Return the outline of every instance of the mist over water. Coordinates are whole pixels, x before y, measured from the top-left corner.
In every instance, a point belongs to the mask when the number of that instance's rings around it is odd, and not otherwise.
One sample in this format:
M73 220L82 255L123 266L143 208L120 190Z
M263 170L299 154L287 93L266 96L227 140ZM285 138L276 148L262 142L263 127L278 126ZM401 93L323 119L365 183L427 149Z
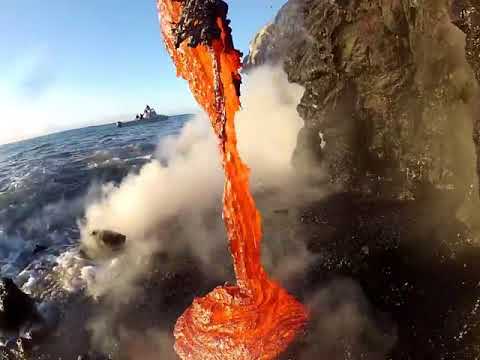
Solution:
M228 256L219 261L218 254L225 253L228 245L221 217L221 201L224 183L216 141L207 118L201 114L185 125L179 136L171 136L161 140L155 156L155 160L143 167L138 174L131 174L118 187L107 185L102 188L100 198L87 206L85 220L81 222L82 242L94 253L96 244L89 234L96 229L106 228L125 234L129 240L127 258L137 258L162 251L172 254L191 253L210 271L224 276L232 266ZM243 106L236 119L240 151L252 172L252 186L254 192L281 187L296 178L290 161L296 143L296 135L301 126L301 120L296 112L295 107L304 91L301 87L288 83L285 74L278 68L264 68L251 73L245 80ZM120 286L109 281L105 286L110 292ZM135 266L129 266L130 271L135 271ZM273 89L266 94L264 88ZM126 279L120 278L121 285Z
M159 137L177 134L189 117L182 116L171 119L163 123L147 124L126 129L117 129L114 124L68 131L8 145L0 146L0 268L3 275L13 276L31 260L36 247L60 247L78 242L80 234L77 225L77 219L83 216L85 205L95 198L102 184L107 182L118 183L128 174L137 171L153 157Z

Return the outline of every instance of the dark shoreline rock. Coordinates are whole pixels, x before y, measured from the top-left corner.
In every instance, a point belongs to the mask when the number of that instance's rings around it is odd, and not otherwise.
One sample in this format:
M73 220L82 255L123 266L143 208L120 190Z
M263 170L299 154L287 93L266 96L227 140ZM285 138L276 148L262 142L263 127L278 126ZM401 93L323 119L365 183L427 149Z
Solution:
M478 83L480 84L480 5L477 1L467 0L452 0L452 20L466 35L466 46L465 50L466 58L473 70ZM473 139L476 145L477 163L477 172L480 176L480 95L477 94L476 100L473 106L474 122L474 126Z
M17 287L13 280L4 277L0 282L0 337L3 343L0 347L0 358L4 359L24 359L26 354L30 353L33 348L50 337L54 332L60 321L60 310L54 303L41 303L37 305L36 301Z
M431 359L476 359L480 354L480 248L468 223L460 221L457 211L471 194L475 161L472 140L471 118L468 113L474 91L465 61L478 73L475 56L455 58L458 43L449 42L458 35L445 12L447 5L435 8L433 0L334 1L290 0L274 22L264 31L253 64L284 62L291 80L303 84L307 90L298 109L305 121L294 158L297 168L314 178L319 169L328 171L330 182L340 186L343 192L324 199L272 212L283 219L296 218L288 226L285 242L302 239L315 260L287 286L293 294L306 302L326 293L326 300L312 302L313 319L305 337L301 337L286 358L305 360L323 358L331 360L352 359L380 360ZM104 298L98 303L79 297L72 298L58 338L40 347L39 354L61 354L65 359L95 350L102 346L92 342L85 325L98 316L107 329L106 337L116 351L110 358L129 358L131 347L145 344L148 329L160 329L170 335L176 319L194 297L207 292L224 279L212 279L212 274L203 274L199 266L185 257L168 259L158 257L159 265L169 261L176 263L174 272L160 266L139 281L140 293L133 301L116 308ZM475 49L473 32L459 24L467 33L467 49ZM121 241L107 241L106 247L123 246ZM269 231L278 234L281 229L273 223ZM325 150L321 147L320 131L327 142ZM360 317L349 323L350 310ZM133 332L121 335L125 327L132 328ZM172 352L172 346L168 342L165 349ZM131 335L138 330L138 339ZM300 28L302 36L295 35Z
M126 242L127 238L126 236L117 232L112 231L108 230L95 230L91 232L91 236L101 245L105 246L113 251L117 251L121 250L124 246Z
M20 332L21 327L30 322L39 318L39 316L33 299L18 288L15 284L12 279L6 278L2 278L0 281L0 331L11 334Z
M126 236L115 231L97 229L90 232L89 233L88 239L81 244L79 251L80 255L85 258L90 260L94 259L109 258L118 254L125 249L127 238Z
M347 350L351 359L463 359L474 360L480 353L479 339L480 335L480 245L475 242L469 228L454 218L454 213L445 209L432 213L436 205L429 202L388 200L380 201L376 198L344 193L331 196L298 209L300 222L294 226L293 238L305 239L310 251L317 255L317 259L289 290L306 302L320 292L327 292L334 304L345 304L359 307L361 323L354 326L344 318L330 315L331 326L337 337L319 331L316 324L324 322L329 318L322 304L313 305L312 312L321 311L319 316L314 315L308 335L298 342L285 357L308 360L318 358L343 359ZM361 289L360 296L331 290L346 281L352 281L353 290L358 285ZM363 338L365 331L378 340L373 342ZM320 329L328 329L324 323ZM335 312L339 305L330 309Z
M469 228L455 218L454 208L445 203L442 194L414 201L383 200L354 193L341 193L317 200L302 200L287 207L273 192L271 198L258 196L265 224L265 247L286 247L277 251L279 263L288 267L288 261L297 260L289 247L295 242L304 242L313 261L284 283L290 292L311 307L313 316L308 330L282 359L310 360L320 358L344 360L347 351L350 359L389 360L454 358L472 360L480 354L479 340L480 308L480 249ZM195 258L184 255L166 255L162 253L154 257L151 270L136 281L138 292L131 300L120 305L114 303L117 299L106 296L95 302L78 293L65 304L64 316L55 337L42 344L33 354L70 358L92 351L106 354L113 359L129 359L129 349L148 340L152 329L169 341L175 321L196 296L200 296L230 278L205 272ZM152 343L152 348L173 353L172 343L168 342ZM77 339L74 347L64 341L70 337ZM178 236L179 230L173 223L169 231ZM216 221L222 221L214 210L209 216ZM96 336L92 336L92 322L98 326ZM223 258L214 257L216 262L223 262ZM225 253L226 260L230 265L229 255Z
M480 313L480 257L478 205L478 184L480 173L480 106L478 91L480 79L480 2L471 0L384 0L378 1L356 0L289 0L274 20L252 44L251 54L244 60L247 69L264 64L282 64L291 81L305 86L305 93L297 109L306 124L299 134L293 161L298 171L310 177L312 186L324 185L315 177L321 174L340 190L339 194L301 208L295 238L305 239L309 251L317 255L318 259L290 290L304 299L337 279L348 278L359 284L373 309L390 317L396 327L397 340L388 352L384 347L373 348L350 339L331 353L328 349L336 344L327 344L312 357L310 347L321 340L321 334L298 344L292 349L293 358L308 359L321 357L343 359L347 351L351 359L476 359L480 353ZM289 32L288 21L295 21L295 29ZM393 333L386 327L385 335Z

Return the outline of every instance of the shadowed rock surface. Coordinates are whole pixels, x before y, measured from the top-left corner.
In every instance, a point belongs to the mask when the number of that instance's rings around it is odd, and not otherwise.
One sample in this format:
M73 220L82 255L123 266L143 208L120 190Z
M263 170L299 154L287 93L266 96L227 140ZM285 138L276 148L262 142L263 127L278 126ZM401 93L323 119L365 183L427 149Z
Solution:
M13 336L18 335L20 328L28 322L37 318L37 312L34 300L29 296L20 290L10 278L2 278L0 281L0 332L7 336L9 335Z
M474 71L476 77L480 82L480 5L478 2L473 0L452 0L452 15L453 21L466 35L466 57Z
M312 319L308 330L282 359L312 360L320 358L337 359L399 360L412 359L474 359L480 355L479 341L480 305L480 250L469 229L455 218L453 209L445 205L441 196L415 201L386 200L349 193L341 193L303 205L272 211L272 202L259 199L261 208L268 206L271 211L263 211L266 226L265 247L276 251L276 260L283 267L296 259L289 246L295 243L305 243L311 262L284 282L289 291L311 307ZM204 272L198 262L187 255L177 256L154 256L151 271L137 280L138 292L134 297L119 304L117 299L106 294L94 302L76 294L66 304L62 322L55 335L45 341L34 353L44 359L70 358L87 353L102 353L113 359L155 359L160 351L166 360L177 359L173 352L171 333L177 318L196 296L200 296L230 278ZM215 258L217 262L229 264L227 249ZM65 339L76 338L75 344L68 344ZM212 219L219 219L216 211L211 214ZM279 233L281 244L274 243ZM177 228L168 230L177 233Z
M127 239L125 235L113 231L107 230L94 230L91 234L96 240L96 241L114 251L120 250L125 244Z
M464 56L465 36L451 22L448 2L430 0L336 1L290 0L257 43L253 43L251 54L246 60L246 66L268 63L282 62L290 80L305 86L305 93L297 109L306 123L299 135L294 161L298 169L316 176L315 170L322 169L327 172L330 181L346 191L354 191L389 199L413 199L429 188L449 190L461 205L468 195L470 187L478 182L474 175L476 163L472 134L471 106L476 87L472 71ZM327 145L321 148L320 132Z
M466 46L465 51L467 60L471 66L475 74L477 81L480 82L480 4L478 1L464 0L466 1L453 0L452 5L452 17L453 21L466 35ZM477 157L477 171L480 175L480 98L477 94L476 102L475 100L473 107L474 119L474 132L473 136L476 147Z
M304 32L302 12L302 3L298 1L288 1L278 14L273 22L268 24L262 29L257 34L250 44L250 49L249 53L244 60L244 69L247 70L254 67L268 64L275 65L282 62L287 55L289 50L294 47L297 42L300 43Z
M316 355L328 355L335 359L342 359L344 354L341 349L350 351L353 359L476 359L479 354L479 312L480 294L478 286L480 279L480 249L466 226L455 219L455 214L441 204L430 201L381 201L352 194L339 194L322 201L313 203L299 212L301 223L297 229L307 238L310 251L318 254L319 258L311 267L301 287L308 292L340 277L352 278L361 286L370 305L369 311L362 312L366 318L372 317L379 324L373 333L378 342L366 341L373 334L370 326L358 326L353 338L346 325L339 332L338 342L333 342L322 347L317 345ZM307 352L312 356L311 345L323 337L318 331L311 338ZM432 208L444 209L432 216ZM338 301L350 301L343 297ZM358 338L365 339L359 343Z
M332 329L323 323L326 315L315 317L308 335L294 347L290 356L308 359L322 357L332 359L476 359L479 355L479 272L480 250L478 242L478 175L476 154L480 154L480 118L477 81L480 77L480 3L472 1L400 0L369 1L365 0L289 0L274 21L258 34L245 61L246 69L257 65L281 63L291 80L304 86L306 91L297 109L306 124L299 134L293 161L298 170L310 176L313 185L322 186L323 176L339 190L339 194L299 209L296 238L305 238L310 252L319 255L305 277L300 276L292 291L298 294L320 289L345 277L360 285L368 305L360 310L369 321L363 322L352 332L347 321ZM325 340L330 332L336 335L336 341ZM285 25L290 22L296 23L292 31Z
M175 30L175 45L178 48L182 42L188 40L188 46L195 47L200 44L211 44L213 40L220 37L221 31L216 22L217 16L224 19L228 10L228 6L223 0L180 0L184 9Z

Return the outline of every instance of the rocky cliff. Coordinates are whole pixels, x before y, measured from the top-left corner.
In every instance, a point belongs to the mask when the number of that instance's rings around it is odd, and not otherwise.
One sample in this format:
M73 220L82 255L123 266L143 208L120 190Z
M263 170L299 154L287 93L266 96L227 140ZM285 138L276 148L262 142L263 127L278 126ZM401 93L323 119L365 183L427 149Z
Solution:
M473 70L477 81L480 82L480 2L473 0L453 0L451 7L452 20L466 35L466 45L465 50L466 58ZM473 105L474 123L474 127L473 138L476 146L477 162L477 171L480 175L480 99L477 95L477 98Z
M395 341L386 349L366 341L339 343L338 339L351 334L342 326L333 349L320 342L331 329L321 332L312 341L320 350L301 359L325 358L334 359L478 359L480 352L479 269L480 258L478 208L478 185L480 170L480 102L478 87L480 80L480 2L474 0L289 0L275 19L255 40L245 62L246 69L264 64L281 64L291 80L304 86L305 92L297 109L305 124L299 134L293 161L299 172L305 173L313 184L321 185L326 177L340 192L320 202L300 206L300 232L293 237L306 239L309 249L319 256L305 276L314 285L326 280L347 277L360 285L373 309L392 321L394 331L380 331L382 340L394 333Z
M467 58L465 54L465 34L452 23L451 1L445 0L340 0L332 1L310 0L289 0L276 18L252 44L252 51L245 61L246 67L268 63L282 63L291 81L305 86L305 93L297 109L306 123L299 135L294 161L299 170L310 173L312 169L323 169L330 181L342 190L395 199L414 199L436 190L443 190L452 194L456 207L472 194L478 180L475 175L476 159L473 137L472 107L477 89L472 67L478 76L478 60L478 14L472 4L457 3L458 19L463 21L461 28L467 32Z

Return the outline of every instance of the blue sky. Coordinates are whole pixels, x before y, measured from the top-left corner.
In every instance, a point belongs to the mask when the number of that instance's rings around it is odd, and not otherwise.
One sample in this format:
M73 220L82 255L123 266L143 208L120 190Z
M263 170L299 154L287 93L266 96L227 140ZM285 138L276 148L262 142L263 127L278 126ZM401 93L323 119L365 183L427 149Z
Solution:
M0 0L0 124L0 144L54 131L117 120L141 111L146 103L155 106L159 112L170 114L196 111L196 107L185 83L175 77L173 66L164 48L160 34L155 0ZM262 26L272 19L285 0L228 0L236 46L246 53L251 39Z

